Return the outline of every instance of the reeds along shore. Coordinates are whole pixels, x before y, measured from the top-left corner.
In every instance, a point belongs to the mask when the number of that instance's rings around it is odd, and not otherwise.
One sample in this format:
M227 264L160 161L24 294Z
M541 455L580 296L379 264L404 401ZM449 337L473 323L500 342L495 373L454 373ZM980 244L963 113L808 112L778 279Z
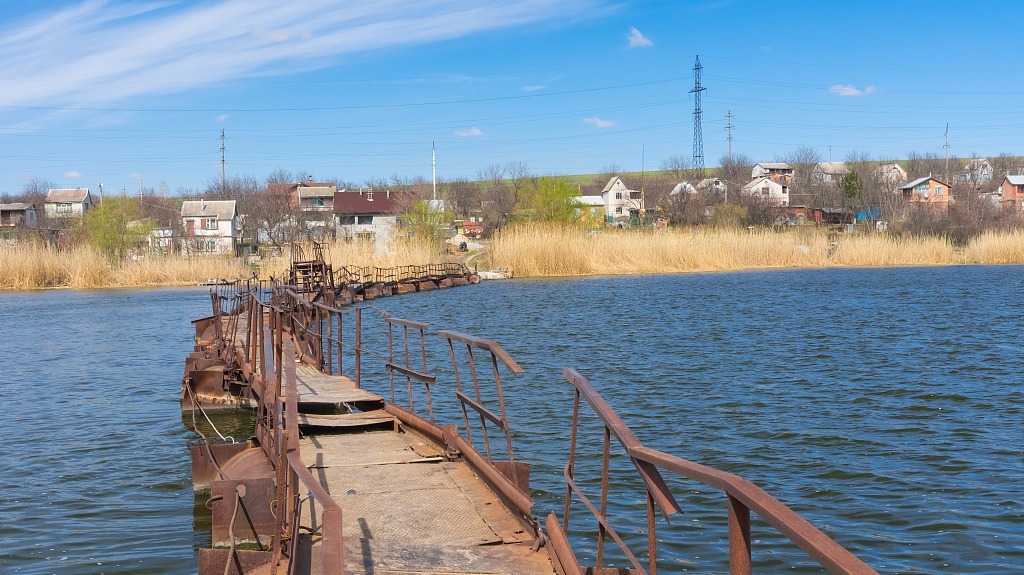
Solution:
M751 269L981 264L1024 264L1024 232L984 233L962 248L941 237L902 237L890 234L834 235L812 228L785 231L701 229L687 230L611 230L591 231L574 226L515 225L497 233L483 267L507 267L519 277L644 274L746 270ZM216 278L229 279L250 277L253 271L237 258L213 256L166 256L112 263L98 251L85 246L64 250L30 243L0 246L0 289L147 287L189 285ZM372 242L333 243L327 246L325 257L336 269L346 265L389 267L457 259L444 253L436 243L403 239L379 251ZM287 252L282 256L264 259L260 267L260 277L282 277L291 263Z
M887 234L851 235L833 235L811 228L776 232L769 230L730 230L716 229L624 231L609 230L591 231L571 226L522 225L502 230L492 244L491 265L512 269L517 277L645 274L785 268L855 267L970 264L1024 264L1024 232L985 233L963 247L957 247L943 237L903 237Z
M0 245L0 289L76 288L80 289L99 288L191 285L214 278L245 278L252 274L240 259L225 257L200 257L166 256L112 263L97 250L84 245L62 251L42 244L23 243L14 245Z

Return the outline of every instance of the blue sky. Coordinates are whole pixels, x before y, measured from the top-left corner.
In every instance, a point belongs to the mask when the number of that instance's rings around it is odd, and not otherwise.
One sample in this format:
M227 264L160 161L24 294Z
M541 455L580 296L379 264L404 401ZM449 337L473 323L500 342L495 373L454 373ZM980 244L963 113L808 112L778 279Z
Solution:
M538 174L593 173L613 164L628 170L655 169L670 155L691 156L693 147L693 63L698 53L703 65L703 139L706 165L713 166L727 152L726 115L733 114L733 151L766 161L809 145L827 159L842 160L852 149L879 158L904 157L910 152L942 154L947 122L952 156L1024 154L1024 48L1011 31L1024 14L1019 2L878 2L511 0L268 1L264 0L27 2L4 0L0 5L0 192L17 193L30 178L50 179L61 186L115 189L144 186L171 190L199 188L220 176L220 132L226 131L227 174L264 177L277 168L357 182L394 175L430 177L430 146L436 141L439 178L473 177L486 166L521 160Z

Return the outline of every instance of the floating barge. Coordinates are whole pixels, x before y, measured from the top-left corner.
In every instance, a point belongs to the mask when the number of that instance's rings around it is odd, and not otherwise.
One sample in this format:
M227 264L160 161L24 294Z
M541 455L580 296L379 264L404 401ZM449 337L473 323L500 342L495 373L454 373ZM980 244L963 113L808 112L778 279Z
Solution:
M752 573L751 512L788 539L831 573L868 574L876 572L779 501L745 479L645 447L581 373L567 367L562 374L575 393L563 484L544 488L566 492L561 514L551 512L542 520L534 515L529 465L515 457L502 381L523 370L497 342L447 329L429 335L428 324L391 316L379 309L338 303L357 300L316 269L308 273L294 267L289 284L250 282L212 293L213 315L195 321L196 346L187 360L182 389L182 409L204 410L247 403L256 409L253 437L241 443L204 440L191 447L194 486L208 492L212 518L212 548L200 549L198 574L498 574L546 575L655 574L659 566L658 512L667 519L682 510L662 474L673 474L720 490L728 527L729 573ZM646 500L646 545L636 545L636 535L618 533L608 512L611 492L609 464L628 460ZM453 370L442 394L428 368L427 338L441 338ZM580 418L599 423L600 462L577 460L585 429ZM591 543L590 565L582 565L571 542L585 535ZM461 413L461 422L439 420L438 413ZM600 468L595 477L578 477L588 467ZM614 554L620 567L608 567Z

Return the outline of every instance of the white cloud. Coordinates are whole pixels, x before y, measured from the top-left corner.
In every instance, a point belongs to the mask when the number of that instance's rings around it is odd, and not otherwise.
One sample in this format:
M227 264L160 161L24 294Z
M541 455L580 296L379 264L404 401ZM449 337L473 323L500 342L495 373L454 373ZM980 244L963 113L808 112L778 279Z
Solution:
M65 178L74 179L80 178L81 176L80 172L79 172L75 170L67 171L64 175Z
M874 93L876 89L872 86L869 86L863 89L859 89L851 85L844 85L839 84L828 87L828 92L842 96L854 96L869 95Z
M467 137L482 136L483 132L477 127L474 126L466 130L458 130L454 132L454 135L461 137Z
M653 42L642 33L636 27L631 27L628 36L628 48L648 47L653 45Z
M335 66L348 54L443 41L478 33L591 14L605 6L609 0L480 0L470 3L460 0L364 2L249 0L219 0L197 3L114 0L83 0L64 8L38 10L24 17L6 17L0 27L0 69L5 79L0 106L68 110L112 107L115 103L144 96L168 94L258 76L264 77Z
M226 114L222 114L217 116L216 120L218 121L216 122L222 123L228 120L230 115Z
M524 86L520 89L525 92L532 92L542 90L546 87L542 85L527 85L529 86Z
M607 120L596 117L589 118L584 118L584 122L592 125L597 128L610 128L614 126L615 122L611 120Z

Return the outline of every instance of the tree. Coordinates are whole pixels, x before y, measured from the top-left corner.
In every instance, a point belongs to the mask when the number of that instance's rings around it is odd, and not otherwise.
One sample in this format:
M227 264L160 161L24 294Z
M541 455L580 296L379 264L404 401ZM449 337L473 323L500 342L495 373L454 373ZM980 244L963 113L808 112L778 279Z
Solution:
M751 180L751 170L754 162L750 157L743 154L734 154L731 158L727 155L723 155L719 160L719 167L715 174L728 186L728 190L736 190L736 198L740 188Z
M114 197L94 206L84 214L82 226L88 243L112 259L119 259L127 256L129 249L147 241L147 236L153 228L152 224L137 222L139 215L139 201L134 198L118 198ZM134 225L128 226L131 221Z
M662 171L668 172L677 183L694 178L691 160L684 156L676 155L664 160L660 166Z
M856 170L851 170L841 178L838 184L839 188L842 192L845 199L851 202L855 202L861 198L864 188L864 184L860 179Z
M443 236L442 231L451 218L449 213L434 209L431 203L425 199L414 202L413 206L400 216L401 223L410 230L413 236L420 240L436 244L440 242Z
M519 196L519 203L516 207L531 219L537 221L569 223L577 219L577 210L580 206L577 197L577 189L567 184L564 180L550 177L542 177L537 179L535 183L527 184Z
M820 207L822 203L822 196L825 190L821 182L812 181L811 176L814 166L822 161L821 154L811 146L802 146L781 157L777 157L776 160L790 164L794 170L793 182L790 188L791 205L806 205L814 207Z

